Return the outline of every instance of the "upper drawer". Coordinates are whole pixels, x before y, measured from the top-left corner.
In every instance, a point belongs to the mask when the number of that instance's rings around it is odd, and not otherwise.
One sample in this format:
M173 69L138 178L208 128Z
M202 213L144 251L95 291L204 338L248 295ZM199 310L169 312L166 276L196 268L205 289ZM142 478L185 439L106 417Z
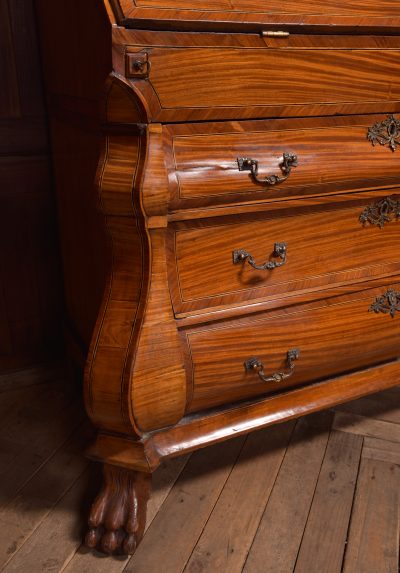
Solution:
M332 118L300 119L207 124L177 125L164 128L167 143L165 147L167 167L171 192L171 210L240 202L258 201L273 201L279 199L382 187L398 184L400 173L400 150L393 152L390 148L388 133L392 128L385 124L381 127L382 138L387 140L387 145L372 144L367 137L369 131L380 132L378 125L387 120L384 115ZM240 170L240 158L252 159L258 166L257 180L249 170ZM285 172L283 157L285 153L296 156L298 163ZM400 123L393 125L394 140L400 141ZM263 180L273 175L278 176L282 181L273 185Z
M340 113L372 113L377 110L394 111L400 98L400 37L348 36L291 36L287 38L264 38L251 34L214 34L164 33L154 36L150 33L134 32L129 38L138 41L127 47L127 75L135 82L148 104L152 121L188 121L192 120L317 115ZM140 60L141 67L134 63Z

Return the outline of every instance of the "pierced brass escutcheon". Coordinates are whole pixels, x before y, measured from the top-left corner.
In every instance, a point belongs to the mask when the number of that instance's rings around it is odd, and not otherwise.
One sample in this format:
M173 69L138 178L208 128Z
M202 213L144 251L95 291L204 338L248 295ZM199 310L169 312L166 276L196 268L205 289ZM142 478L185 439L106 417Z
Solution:
M392 114L390 114L385 121L375 123L372 127L368 129L367 138L372 144L374 147L377 143L383 146L387 145L390 149L394 152L400 144L400 121Z
M396 219L396 220L400 218L400 202L390 197L386 197L367 207L366 207L359 217L360 222L364 224L368 223L383 228L386 223Z
M389 314L393 319L396 313L396 312L400 312L400 292L398 292L393 289L389 289L386 293L377 297L376 298L375 302L371 305L369 311L377 313Z
M268 261L260 265L256 264L253 256L249 252L244 249L240 249L233 251L232 256L233 260L233 264L237 264L244 263L246 260L250 266L257 270L270 270L285 265L286 261L287 253L287 243L275 243L274 246L273 256L282 260L280 261Z
M258 184L265 185L275 185L281 183L286 180L289 176L293 167L297 167L298 163L297 155L285 152L283 155L283 160L280 164L280 167L283 174L282 176L274 175L269 176L263 179L258 177L258 172L259 164L257 160L251 158L239 157L237 159L238 167L239 171L250 171L252 179Z
M300 354L300 349L292 349L287 352L287 372L276 372L269 376L265 374L264 370L264 366L262 362L257 358L253 357L248 360L244 363L245 369L247 372L252 371L256 371L260 379L264 382L270 382L279 383L293 375L295 367L294 361L299 358Z

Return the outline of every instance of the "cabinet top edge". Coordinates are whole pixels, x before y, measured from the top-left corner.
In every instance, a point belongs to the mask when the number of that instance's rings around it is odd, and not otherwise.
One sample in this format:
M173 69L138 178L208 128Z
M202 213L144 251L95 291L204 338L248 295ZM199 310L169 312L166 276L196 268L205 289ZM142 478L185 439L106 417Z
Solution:
M111 5L115 18L115 23L126 28L137 28L159 30L170 30L230 32L258 32L266 28L273 30L283 28L294 33L309 27L316 33L341 33L362 34L379 33L400 35L400 6L389 8L379 13L367 13L360 8L360 13L349 14L338 9L338 14L316 13L281 11L259 12L247 10L218 10L206 9L200 10L169 7L166 0L165 7L157 8L146 6L139 7L131 0L103 0Z

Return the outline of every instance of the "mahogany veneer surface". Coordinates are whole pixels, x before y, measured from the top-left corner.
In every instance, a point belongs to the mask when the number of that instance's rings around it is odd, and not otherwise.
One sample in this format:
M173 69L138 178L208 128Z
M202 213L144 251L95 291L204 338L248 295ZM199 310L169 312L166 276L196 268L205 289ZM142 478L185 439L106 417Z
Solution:
M398 384L399 291L400 143L399 8L393 2L352 1L270 3L209 1L199 10L189 2L106 0L103 5L92 0L85 7L86 21L79 17L79 8L63 2L64 18L72 27L54 43L53 10L39 9L45 45L57 46L46 67L65 249L70 269L76 258L83 274L80 281L69 278L68 296L71 317L84 337L93 330L86 368L85 395L87 411L100 432L89 456L105 463L105 483L90 514L87 544L111 552L133 552L143 533L149 486L147 477L163 460L249 431L303 415ZM91 186L97 147L101 148L95 184ZM70 32L75 28L81 43L70 48ZM80 203L82 192L93 202ZM82 313L84 297L91 302ZM97 65L85 76L92 60ZM113 71L107 67L111 53Z
M343 283L362 278L366 279L399 271L399 264L396 246L400 238L396 225L389 226L384 231L375 225L363 225L359 220L367 205L383 199L387 196L381 192L363 193L363 198L353 195L348 196L348 201L338 205L333 203L336 198L332 198L323 205L316 205L305 213L294 213L288 209L283 212L249 214L238 219L233 216L206 221L200 220L172 225L170 233L171 255L170 259L172 294L176 312L205 309L213 306L243 304L254 299L296 291L316 286L326 288L336 283ZM244 248L252 254L259 265L275 260L274 247L276 241L286 242L286 261L283 266L268 270L253 269L249 264L234 264L232 255L235 250ZM304 235L304 227L311 229Z
M177 209L211 205L248 200L266 201L314 194L331 193L336 190L349 191L372 187L380 188L397 182L400 165L400 157L395 154L388 154L385 147L374 147L366 140L366 132L372 124L382 119L380 115L288 120L207 124L190 124L165 127L169 176L173 207ZM279 175L283 152L297 154L298 163L284 185L267 188L254 182L247 172L239 172L237 158L249 156L249 149L252 157L258 161L260 178L276 173Z

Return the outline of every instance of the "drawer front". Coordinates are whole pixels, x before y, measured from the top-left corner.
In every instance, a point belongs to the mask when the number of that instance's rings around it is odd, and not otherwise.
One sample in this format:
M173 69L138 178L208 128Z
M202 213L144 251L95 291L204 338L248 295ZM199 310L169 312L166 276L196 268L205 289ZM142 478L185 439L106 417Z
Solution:
M400 99L400 37L312 36L292 36L286 39L265 39L252 35L247 38L234 38L225 34L215 34L213 39L202 40L202 35L176 34L175 45L162 46L162 40L155 41L155 46L134 44L127 48L148 61L145 85L152 87L153 97L158 103L152 114L155 121L179 121L205 119L243 118L290 115L317 115L316 110L320 107L329 114L351 110L350 113L364 112L371 113Z
M375 115L334 119L262 121L223 126L212 124L207 127L191 126L166 128L169 140L167 165L172 196L171 209L187 208L254 200L270 201L283 198L362 189L397 184L400 171L400 150L393 152L390 148L390 141L385 145L374 144L366 138L369 133L380 131L387 135L387 115ZM289 166L290 170L285 172L284 153L297 156L297 162ZM248 162L240 164L241 157L257 162L258 175L254 175ZM400 115L398 125L396 115L392 128L400 140ZM275 184L267 179L276 175L279 179Z
M244 304L248 301L318 288L328 288L336 284L398 272L400 268L400 223L394 218L400 196L392 195L388 204L385 195L381 192L365 194L360 198L341 204L303 209L292 210L288 201L286 212L271 215L259 214L245 220L244 215L224 220L181 224L170 229L171 258L170 263L173 300L176 313L205 309L221 305ZM383 228L378 225L380 215L387 215L392 221L381 221ZM365 223L359 220L363 212L368 215ZM365 210L372 207L371 215Z
M364 367L394 359L400 355L400 317L396 314L393 318L387 313L370 311L378 296L384 296L388 287L366 291L360 294L329 300L293 310L258 315L217 326L210 326L185 333L188 352L188 362L191 366L191 384L192 395L188 410L194 411L260 395L282 391L295 386L327 378ZM396 304L400 308L400 284L389 287L397 291ZM245 369L244 363L257 358L254 368ZM298 350L298 357L288 361L288 352ZM267 380L279 373L284 374L281 381ZM385 298L377 308L391 307ZM264 375L265 381L261 380L260 375Z

